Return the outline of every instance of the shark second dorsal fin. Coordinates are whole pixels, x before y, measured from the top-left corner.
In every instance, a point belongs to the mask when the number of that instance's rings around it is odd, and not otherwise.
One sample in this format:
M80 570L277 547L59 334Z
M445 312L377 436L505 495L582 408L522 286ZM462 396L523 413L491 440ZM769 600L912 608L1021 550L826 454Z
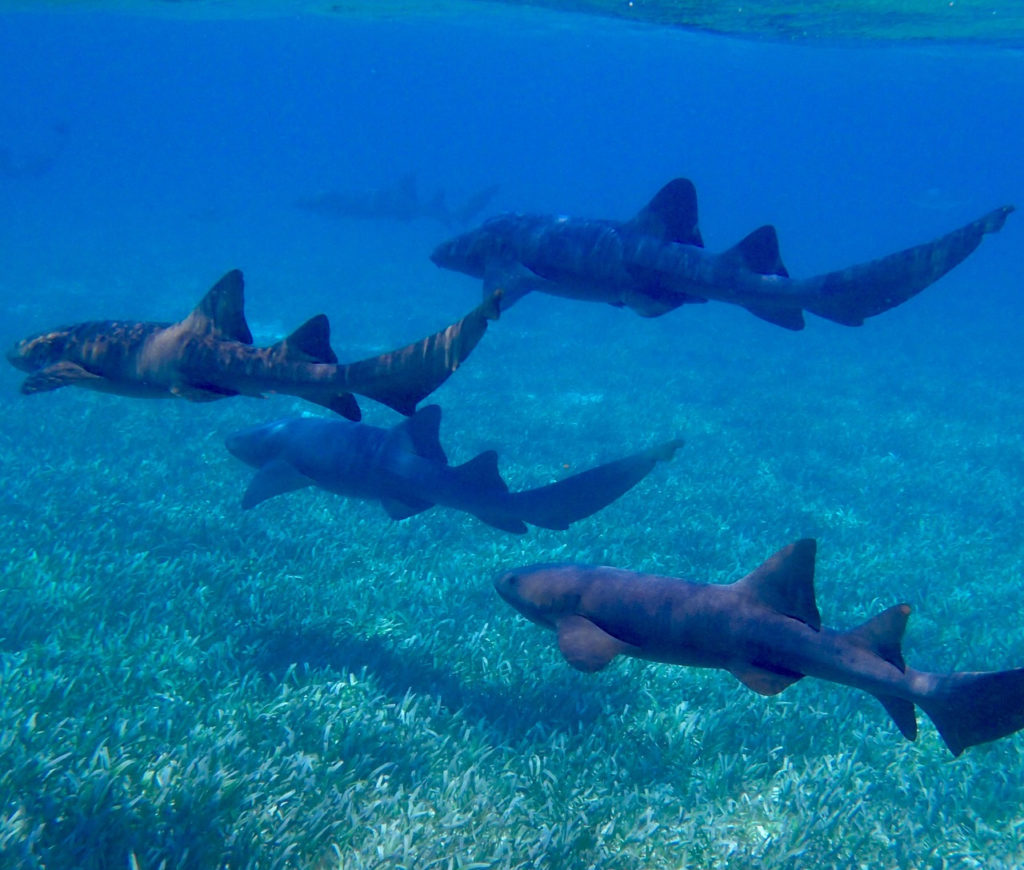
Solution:
M220 337L249 345L253 342L252 335L246 321L244 311L244 283L241 271L236 269L224 275L207 293L185 321L194 332L212 332Z
M284 339L278 343L277 347L284 358L322 364L338 365L338 359L330 345L330 330L328 318L323 314L318 314L301 325Z
M740 263L755 274L789 277L788 271L782 262L778 244L777 234L774 226L766 225L755 230L733 247L721 255Z
M816 549L815 539L802 539L780 550L751 573L737 581L735 585L739 592L750 599L792 618L802 621L816 631L821 629L821 618L816 605L813 581Z
M465 463L455 467L453 471L465 481L470 482L482 489L492 491L508 492L508 486L502 478L497 465L497 452L490 450L482 453Z
M638 232L656 237L665 241L704 247L698 224L698 207L695 187L689 179L676 178L661 188L644 208L640 210L626 226Z
M908 604L904 603L889 608L856 628L845 633L848 639L875 653L901 671L905 671L906 667L901 648L902 639L911 609Z
M392 428L389 437L390 442L404 450L447 466L448 460L439 438L439 430L441 419L441 408L437 405L428 405L418 410L410 417L402 421Z

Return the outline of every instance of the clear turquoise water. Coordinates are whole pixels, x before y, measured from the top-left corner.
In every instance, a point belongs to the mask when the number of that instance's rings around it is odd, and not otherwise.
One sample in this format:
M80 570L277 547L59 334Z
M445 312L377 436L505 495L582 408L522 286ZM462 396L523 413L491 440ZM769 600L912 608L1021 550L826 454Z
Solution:
M229 431L302 409L289 399L151 403L70 390L24 398L14 368L0 373L0 531L6 566L0 590L0 856L12 866L484 866L488 867L1013 866L1021 863L1022 737L972 749L953 763L927 722L916 745L903 742L873 698L808 680L765 700L724 674L626 662L591 677L570 671L550 638L506 608L489 583L505 567L543 560L595 561L720 583L735 579L795 537L819 538L818 601L827 624L847 627L900 600L914 606L904 648L909 664L928 669L992 669L1024 665L1022 574L1021 225L1016 214L965 263L905 306L850 330L814 318L796 335L713 303L647 321L624 311L531 296L495 323L472 357L435 396L446 412L441 436L454 462L494 447L512 488L523 488L680 434L687 448L619 502L567 532L506 536L463 515L436 510L395 525L377 507L301 491L244 514L237 505L249 474L222 449ZM325 219L292 205L315 191L386 186L408 172L456 200L493 182L502 186L491 208L626 218L671 176L695 179L706 246L722 250L762 223L775 223L790 273L809 276L925 241L1006 202L1024 203L1021 106L1024 55L992 47L762 43L527 10L476 11L384 19L319 16L206 19L106 12L4 13L0 22L0 150L2 342L67 321L100 318L177 319L229 267L246 270L249 323L264 342L324 310L341 359L358 359L439 329L477 302L477 282L435 269L426 256L447 231L435 224ZM369 422L393 424L391 412L364 402Z

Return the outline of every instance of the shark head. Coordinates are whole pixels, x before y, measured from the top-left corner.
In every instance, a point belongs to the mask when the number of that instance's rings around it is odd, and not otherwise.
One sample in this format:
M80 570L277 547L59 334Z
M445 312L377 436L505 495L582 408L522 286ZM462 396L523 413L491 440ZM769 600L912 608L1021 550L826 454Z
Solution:
M515 258L509 248L509 229L516 219L516 215L501 215L487 221L480 227L457 236L437 246L429 258L439 267L456 271L478 278L482 278L491 264Z
M279 456L287 436L290 420L284 419L237 431L229 435L224 442L229 452L238 459L253 467L260 468Z
M586 584L587 566L568 564L537 564L514 569L501 575L494 580L495 589L501 598L528 619L547 628L555 628L559 618L575 613L580 602L582 591Z
M7 359L14 367L27 372L34 372L63 359L70 334L70 328L58 328L26 338L18 342L7 351Z

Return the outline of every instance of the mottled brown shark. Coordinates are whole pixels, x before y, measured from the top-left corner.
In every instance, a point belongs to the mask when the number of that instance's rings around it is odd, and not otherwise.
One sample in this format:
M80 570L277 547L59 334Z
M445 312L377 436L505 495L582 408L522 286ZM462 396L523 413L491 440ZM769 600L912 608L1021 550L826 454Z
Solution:
M758 694L775 695L807 675L861 689L877 697L905 737L913 741L917 734L915 704L925 710L953 755L959 755L966 747L1004 737L1024 728L1024 668L1005 671L930 673L906 667L900 645L911 608L906 604L895 605L853 630L839 631L823 627L813 591L816 541L807 538L784 548L747 576L729 585L701 584L671 577L640 574L616 568L569 564L536 565L512 570L494 581L500 596L529 619L557 632L559 650L573 667L588 672L600 670L619 654L665 663L725 669Z
M330 345L329 322L323 313L308 320L283 340L269 346L255 347L244 313L243 273L235 269L221 278L186 318L176 323L121 321L91 321L47 331L19 341L6 356L14 366L30 373L20 388L26 395L71 386L135 397L179 397L200 403L238 395L259 397L267 393L289 394L322 405L354 421L361 417L353 392L371 398L408 416L419 402L440 386L469 355L499 311L495 295L455 323L410 345L353 363L340 364Z

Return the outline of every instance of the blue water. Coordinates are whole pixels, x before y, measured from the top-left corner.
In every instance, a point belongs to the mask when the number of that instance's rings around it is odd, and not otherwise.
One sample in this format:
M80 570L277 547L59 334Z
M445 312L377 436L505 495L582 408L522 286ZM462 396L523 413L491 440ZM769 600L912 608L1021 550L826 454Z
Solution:
M247 315L259 342L274 340L319 310L331 318L333 346L346 361L410 342L458 318L480 299L478 281L434 268L427 255L450 232L436 223L327 218L295 208L295 200L324 191L387 187L412 171L424 195L440 187L454 203L493 183L501 187L487 211L518 210L626 219L673 176L695 180L707 249L723 250L763 223L775 224L789 274L801 277L868 260L938 236L1003 204L1024 205L1024 52L956 47L778 45L518 9L474 13L377 21L310 15L212 20L76 11L0 14L0 149L12 170L0 175L0 344L60 323L109 318L176 320L230 267L245 270ZM55 541L92 532L96 510L130 537L140 515L157 530L129 545L101 535L91 546L116 562L130 552L195 553L219 543L225 572L240 558L252 576L301 576L312 548L338 546L337 560L395 562L380 584L418 582L417 553L437 572L461 558L472 560L470 576L444 580L482 592L441 620L455 638L451 661L473 662L480 624L501 625L555 672L564 667L553 644L488 598L488 577L512 560L603 559L720 582L736 577L794 537L823 536L822 560L840 564L824 580L828 623L908 598L925 609L907 632L934 666L984 668L1024 664L1024 637L1018 622L1021 541L1024 220L1018 212L961 266L906 304L852 330L809 316L805 332L792 334L726 305L689 306L654 321L602 307L531 295L493 325L475 353L435 397L446 409L443 439L458 462L494 446L514 486L545 484L559 473L682 434L687 452L640 494L566 534L536 533L522 541L440 513L392 525L380 512L295 495L265 513L240 518L236 500L246 476L219 448L226 431L296 410L286 399L164 406L72 391L24 398L13 367L0 373L4 452L18 479L2 502L13 543L12 565L27 565ZM1013 814L1024 788L1015 769L1000 808L979 808L968 795L985 780L981 763L959 769L964 789L944 805L948 830L967 830L976 814L988 820L1000 861L1015 855ZM870 769L890 770L880 787L902 794L903 744L869 698L864 728L884 736ZM912 748L926 783L944 777L942 747ZM805 757L797 715L781 713L758 728L783 731ZM288 562L277 552L260 563L259 542L277 536L302 540ZM662 676L654 694L663 708L681 694L695 708L702 700ZM598 698L624 718L638 702L622 687ZM179 519L193 509L218 530L198 540ZM55 556L56 572L90 588L99 580ZM367 419L389 425L395 416L364 400ZM542 738L524 726L502 749ZM984 644L960 628L961 603ZM127 866L128 850L110 848L110 866ZM742 710L763 710L766 700L746 693ZM525 697L544 693L516 670ZM678 812L673 800L651 801L655 812ZM408 605L387 598L398 625ZM906 816L929 812L918 795ZM22 646L8 641L3 656L21 656ZM39 157L45 170L18 172ZM779 754L762 746L756 763ZM624 762L622 777L643 776Z

